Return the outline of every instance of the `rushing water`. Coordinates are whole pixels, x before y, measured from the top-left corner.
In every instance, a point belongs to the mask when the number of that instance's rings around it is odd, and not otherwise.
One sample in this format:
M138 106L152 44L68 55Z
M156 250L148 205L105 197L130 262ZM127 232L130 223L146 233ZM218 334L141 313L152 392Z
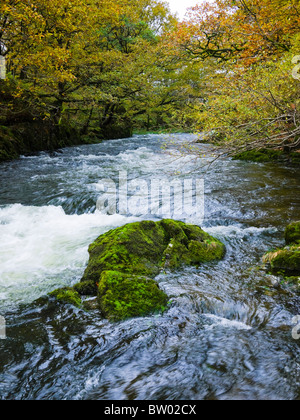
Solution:
M300 175L297 169L223 159L209 167L202 166L211 159L210 146L199 146L203 157L200 163L175 154L181 142L192 140L192 136L180 135L173 137L148 135L125 140L108 141L98 145L70 148L51 154L45 153L0 165L0 314L6 320L6 339L0 339L0 399L291 399L298 399L300 395L300 342L292 338L293 318L300 313L300 296L292 289L278 284L277 279L265 273L260 267L262 255L269 249L282 245L284 228L289 221L299 220L300 198ZM163 273L156 279L171 298L170 308L164 315L133 319L113 324L102 318L97 310L85 311L68 306L35 304L36 300L58 287L69 286L80 280L88 260L88 245L102 233L110 229L142 218L100 214L96 209L100 180L106 177L117 180L119 171L126 171L131 179L156 177L167 180L186 174L193 170L193 176L205 177L205 219L201 224L206 231L222 240L227 245L227 255L223 261L196 268L186 268L173 273ZM167 149L161 146L167 141Z

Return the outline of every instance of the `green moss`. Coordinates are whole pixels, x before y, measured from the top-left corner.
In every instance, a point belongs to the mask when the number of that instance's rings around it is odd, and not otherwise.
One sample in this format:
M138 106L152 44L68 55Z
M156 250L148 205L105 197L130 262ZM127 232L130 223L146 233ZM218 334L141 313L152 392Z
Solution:
M216 259L221 259L225 253L225 248L223 244L206 233L199 227L168 219L158 222L146 221L126 225L100 236L89 248L90 258L88 266L81 281L89 281L98 282L102 272L111 270L121 272L148 276L153 278L160 272L161 268L177 268L184 264L191 265L196 265Z
M54 297L57 301L66 304L70 304L74 306L79 307L81 306L81 298L79 294L72 288L61 288L63 289L58 289L54 291L49 294L50 297Z
M280 158L284 157L284 153L282 151L276 150L260 149L262 150L258 150L246 151L238 154L233 158L236 160L241 160L257 162L261 163L266 162L278 161Z
M285 238L287 246L288 245L295 243L300 243L300 222L295 222L287 226L285 233Z
M189 255L190 264L199 264L216 260L221 260L225 255L226 250L224 245L219 241L215 240L211 241L210 240L206 240L202 243L195 241L191 241L189 245L189 251L190 257Z
M163 220L159 222L147 221L129 224L101 235L89 248L90 259L81 282L75 285L73 289L63 289L52 293L59 300L70 302L72 299L77 307L82 295L98 296L99 305L104 316L112 320L121 320L132 317L145 315L163 310L166 306L168 299L167 295L159 289L158 285L153 279L163 269L175 269L183 265L196 265L223 258L225 254L225 247L221 242L207 234L199 227L171 220Z
M268 264L271 273L286 276L300 276L300 222L294 222L287 226L285 233L285 239L287 246L281 249L278 249L267 253L263 258L264 263Z
M143 316L163 311L166 307L168 300L168 296L160 289L155 281L146 277L126 274L115 271L107 271L102 273L99 285L98 298L100 308L104 316L114 321L119 321L134 317Z
M270 272L274 274L278 274L294 276L300 275L300 246L295 245L290 247L286 247L269 253L264 256L264 262L269 264L270 268Z
M300 152L287 152L280 150L261 149L259 150L246 151L239 153L234 156L234 160L241 160L261 163L274 162L288 163L296 166L300 165Z
M277 273L289 274L294 275L300 274L300 247L293 247L289 248L286 248L280 251L278 255L274 258L273 258L271 262L271 266L272 272Z
M185 231L184 229L187 225L184 223L179 221L175 221L171 219L165 219L157 223L163 228L164 232L165 240L165 244L170 242L171 239L176 238L176 240L187 245L189 240L188 236Z
M199 226L189 225L177 221L175 227L171 220L167 220L161 222L170 236L168 240L169 243L164 252L163 263L165 268L175 269L183 265L198 265L215 260L219 260L223 258L226 251L225 247L222 243L205 232Z

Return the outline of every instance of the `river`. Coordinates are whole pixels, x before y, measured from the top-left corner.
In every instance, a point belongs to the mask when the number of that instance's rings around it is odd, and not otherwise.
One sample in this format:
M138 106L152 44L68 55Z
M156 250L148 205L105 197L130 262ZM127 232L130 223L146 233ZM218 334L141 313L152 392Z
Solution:
M267 250L284 245L284 229L287 224L300 219L300 174L298 169L270 164L247 163L224 158L210 166L204 165L214 159L209 145L198 145L202 158L196 162L189 156L179 156L180 144L193 140L193 135L170 136L148 135L69 148L52 153L42 153L0 165L0 314L5 320L6 338L0 339L0 399L70 399L163 400L298 399L300 395L300 342L292 337L293 318L300 313L300 296L292 288L276 284L277 279L261 270L261 257ZM88 245L102 233L131 221L142 220L144 216L104 215L95 209L102 178L118 179L119 171L127 171L130 179L148 179L155 177L169 181L176 177L195 176L205 179L205 220L189 220L224 242L227 248L226 259L196 268L184 268L173 273L163 273L155 279L171 298L170 308L163 315L132 319L121 323L111 323L101 317L97 310L86 311L68 306L40 303L35 301L57 288L75 284L81 279L88 260Z

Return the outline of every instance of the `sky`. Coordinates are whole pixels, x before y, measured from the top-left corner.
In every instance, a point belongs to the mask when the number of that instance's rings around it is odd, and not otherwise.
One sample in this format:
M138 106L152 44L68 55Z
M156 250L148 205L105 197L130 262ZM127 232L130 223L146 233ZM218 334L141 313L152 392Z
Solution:
M201 3L201 0L166 0L169 2L170 6L172 12L177 12L178 15L180 19L183 19L187 8L190 7L192 7L198 4L199 3Z

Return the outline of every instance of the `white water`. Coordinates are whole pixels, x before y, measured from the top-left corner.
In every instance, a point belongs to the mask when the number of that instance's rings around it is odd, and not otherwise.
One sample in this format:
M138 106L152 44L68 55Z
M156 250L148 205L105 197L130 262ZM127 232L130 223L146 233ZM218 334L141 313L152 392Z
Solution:
M134 220L118 215L109 216L98 213L78 215L66 215L62 207L46 206L40 207L24 206L17 204L0 209L0 291L1 307L19 303L28 303L46 293L50 292L54 288L68 286L80 280L88 259L88 246L96 237L112 228L117 227Z

